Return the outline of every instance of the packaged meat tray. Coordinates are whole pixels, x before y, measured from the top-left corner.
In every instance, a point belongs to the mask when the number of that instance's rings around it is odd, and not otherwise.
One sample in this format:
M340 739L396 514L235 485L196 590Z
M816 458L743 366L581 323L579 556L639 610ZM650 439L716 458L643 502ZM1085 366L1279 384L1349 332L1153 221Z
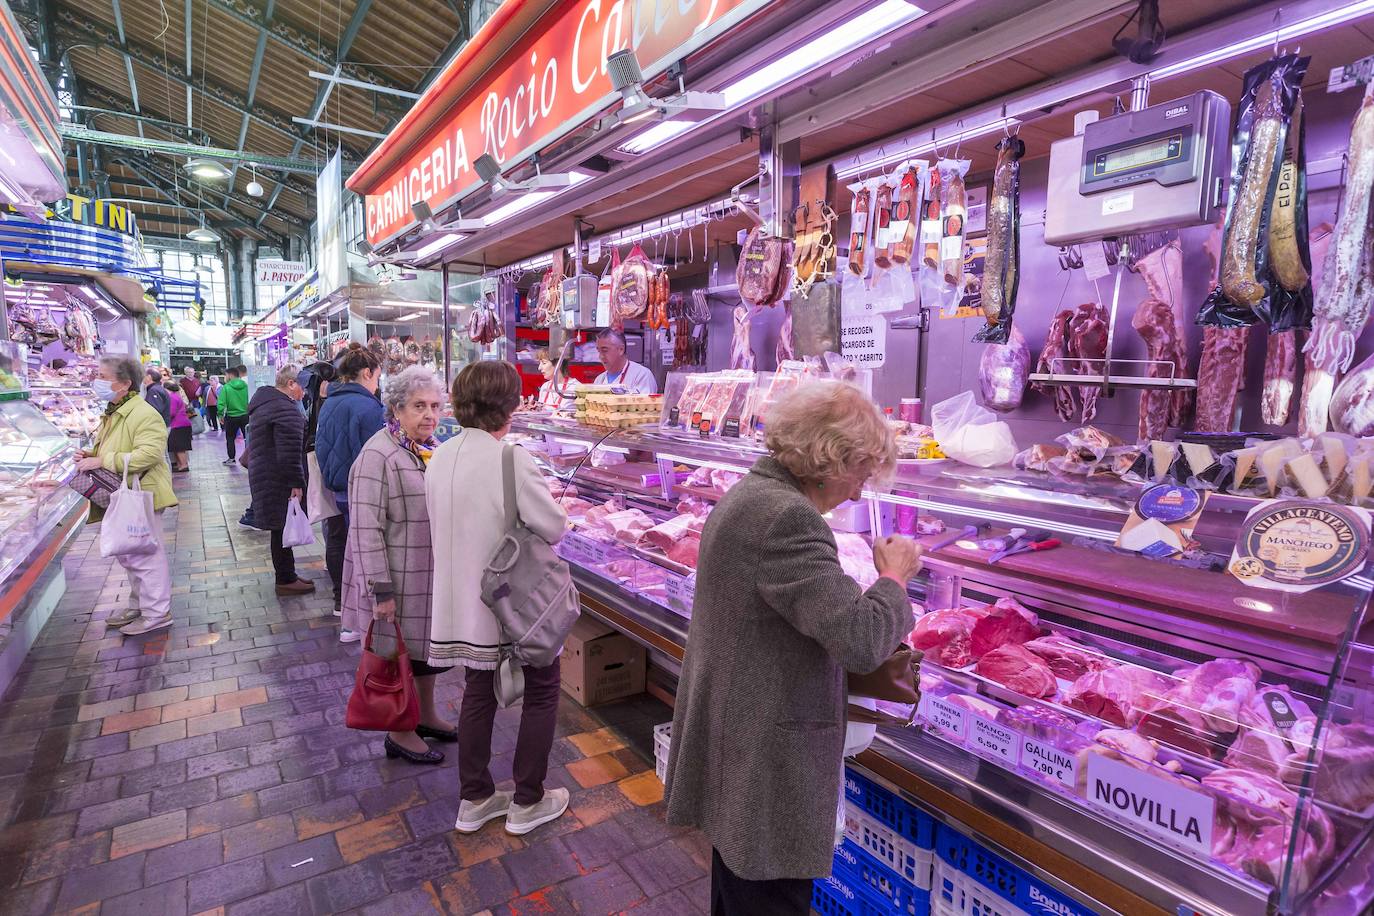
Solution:
M754 373L746 370L731 370L722 372L679 375L670 375L663 399L659 426L666 430L695 433L701 436L737 438L748 433L746 410L755 379Z

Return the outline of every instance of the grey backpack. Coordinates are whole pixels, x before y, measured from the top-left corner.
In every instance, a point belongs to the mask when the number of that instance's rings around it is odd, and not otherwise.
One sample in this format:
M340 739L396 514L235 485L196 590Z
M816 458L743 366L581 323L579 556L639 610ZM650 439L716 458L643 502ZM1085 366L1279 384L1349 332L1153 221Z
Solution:
M523 696L523 665L539 669L553 664L580 613L579 599L567 564L556 552L554 547L519 521L514 463L516 446L507 444L502 455L506 532L482 574L482 598L502 628L502 657L497 676L497 696L502 706L508 706Z

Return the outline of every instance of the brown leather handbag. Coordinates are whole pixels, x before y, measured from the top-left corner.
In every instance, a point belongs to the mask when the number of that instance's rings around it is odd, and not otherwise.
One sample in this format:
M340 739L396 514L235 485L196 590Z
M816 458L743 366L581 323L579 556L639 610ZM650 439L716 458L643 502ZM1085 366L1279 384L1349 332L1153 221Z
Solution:
M420 712L410 659L399 624L395 622L397 653L392 659L381 655L372 650L374 620L369 626L363 652L355 677L355 685L347 705L345 723L350 729L405 732L414 730L419 723Z
M850 696L866 697L906 705L916 705L919 701L919 668L923 653L902 644L875 671L865 674L848 673L848 690ZM848 704L848 721L873 724L901 724L895 717Z

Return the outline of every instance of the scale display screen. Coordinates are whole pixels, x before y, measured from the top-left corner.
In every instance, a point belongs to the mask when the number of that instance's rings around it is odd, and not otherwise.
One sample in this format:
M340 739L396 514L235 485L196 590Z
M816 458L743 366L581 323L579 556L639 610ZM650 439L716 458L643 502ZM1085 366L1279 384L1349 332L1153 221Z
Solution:
M1177 133L1168 136L1153 138L1138 144L1096 154L1093 161L1093 177L1101 177L1160 164L1179 159L1184 153L1184 134Z

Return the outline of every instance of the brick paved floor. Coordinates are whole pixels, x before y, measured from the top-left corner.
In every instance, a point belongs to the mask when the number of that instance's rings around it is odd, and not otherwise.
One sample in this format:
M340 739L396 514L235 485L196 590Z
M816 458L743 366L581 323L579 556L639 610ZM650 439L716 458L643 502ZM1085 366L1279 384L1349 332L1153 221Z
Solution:
M246 471L222 466L222 437L198 437L191 475L175 475L180 508L166 514L167 544L172 556L174 627L130 639L104 627L103 618L122 607L128 590L121 568L99 557L91 532L83 533L66 555L68 591L0 705L0 912L109 914L482 913L698 913L707 909L709 849L700 836L664 826L661 786L653 774L650 727L670 714L647 698L588 712L564 695L548 784L572 790L571 813L523 838L509 837L495 821L477 835L461 836L451 829L459 803L455 753L438 768L386 760L379 735L348 730L341 723L360 648L340 645L320 549L297 551L301 575L315 579L321 590L309 598L276 598L265 534L240 529L236 522L247 502ZM508 785L518 709L499 714L493 770ZM458 677L441 677L438 695L454 722L462 693Z

